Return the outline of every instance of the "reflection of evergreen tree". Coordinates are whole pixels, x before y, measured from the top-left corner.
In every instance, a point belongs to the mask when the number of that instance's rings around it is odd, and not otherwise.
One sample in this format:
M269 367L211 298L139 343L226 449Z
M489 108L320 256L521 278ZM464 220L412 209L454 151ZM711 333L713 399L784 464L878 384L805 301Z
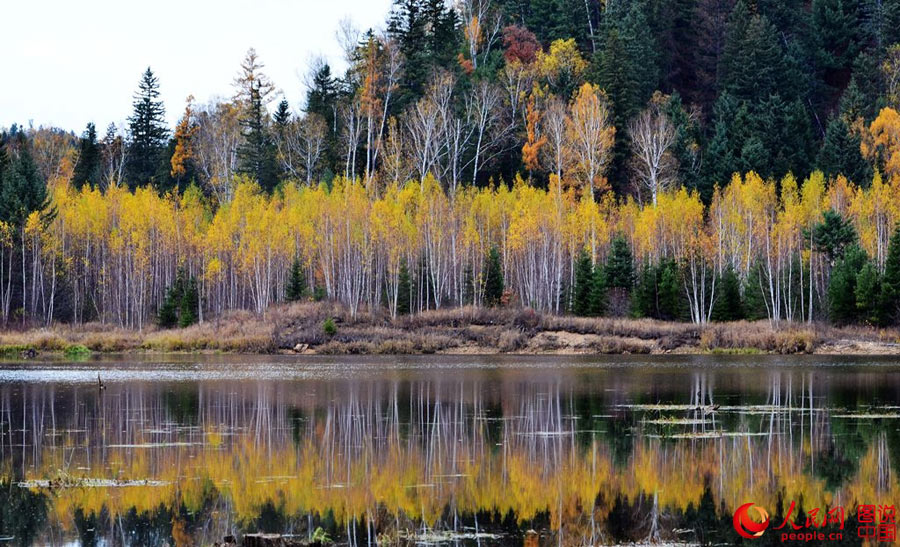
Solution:
M49 500L46 494L39 492L33 492L27 488L22 488L12 483L0 483L0 530L6 536L14 536L17 545L30 545L35 543L38 535L46 526Z

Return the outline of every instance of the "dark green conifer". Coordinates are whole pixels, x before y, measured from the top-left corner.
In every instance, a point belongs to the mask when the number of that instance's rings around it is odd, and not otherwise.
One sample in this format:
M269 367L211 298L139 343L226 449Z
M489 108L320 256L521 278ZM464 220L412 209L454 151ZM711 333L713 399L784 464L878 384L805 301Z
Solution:
M306 297L307 288L305 271L299 257L295 257L291 265L288 281L285 288L285 299L289 302L293 302L298 301Z
M500 255L496 247L492 247L489 252L486 266L485 281L485 293L484 300L486 306L498 306L501 302L504 290L504 280Z

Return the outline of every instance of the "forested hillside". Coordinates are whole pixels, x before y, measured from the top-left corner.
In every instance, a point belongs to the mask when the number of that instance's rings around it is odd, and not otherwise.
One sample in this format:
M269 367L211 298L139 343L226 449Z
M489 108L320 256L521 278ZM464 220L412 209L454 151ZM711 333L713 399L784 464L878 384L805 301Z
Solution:
M900 237L892 237L900 210L900 0L458 0L396 0L381 30L358 30L344 24L338 33L349 69L340 75L324 62L315 62L304 89L278 88L252 48L236 68L231 98L166 106L159 100L160 81L149 67L140 75L127 125L99 130L90 123L78 137L66 129L12 125L0 135L0 314L5 324L102 321L130 327L187 325L234 308L264 310L281 300L334 299L357 311L385 309L392 315L458 305L528 306L555 313L644 316L699 322L748 318L888 325L900 319ZM165 125L165 109L185 109L175 128Z

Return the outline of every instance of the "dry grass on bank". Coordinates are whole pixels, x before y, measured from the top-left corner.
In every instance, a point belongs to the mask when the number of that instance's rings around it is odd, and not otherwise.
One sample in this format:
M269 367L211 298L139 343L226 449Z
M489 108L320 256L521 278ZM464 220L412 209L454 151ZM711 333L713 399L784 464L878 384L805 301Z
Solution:
M893 329L878 330L861 327L838 328L820 324L781 323L776 326L767 321L723 323L704 326L642 319L614 318L586 318L540 314L528 309L489 309L469 307L429 311L392 320L386 313L362 313L353 318L345 307L336 304L307 302L274 306L262 317L246 311L227 312L222 317L183 329L160 330L152 326L140 332L94 323L79 326L57 325L49 328L0 332L0 355L9 357L29 352L129 352L133 351L271 353L296 350L326 354L409 354L451 352L490 353L500 352L521 353L775 353L784 354L811 353L821 349L837 352L900 352L900 332ZM329 317L334 322L335 332L329 335L322 326Z

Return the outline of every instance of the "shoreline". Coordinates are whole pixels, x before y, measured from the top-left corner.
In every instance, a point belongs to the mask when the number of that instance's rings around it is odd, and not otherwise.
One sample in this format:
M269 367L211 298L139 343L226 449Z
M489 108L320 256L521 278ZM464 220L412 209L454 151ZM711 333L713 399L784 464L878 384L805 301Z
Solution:
M772 323L768 321L716 323L706 325L627 318L590 318L541 314L528 309L489 309L468 307L425 312L393 319L382 314L360 314L352 318L346 309L333 303L303 303L272 306L263 317L244 311L229 312L217 319L182 329L163 330L153 327L140 331L93 323L77 326L60 324L45 328L0 331L0 358L25 359L47 356L80 359L95 354L126 353L209 353L307 355L404 355L427 354L474 355L648 355L679 354L683 355L736 354L900 355L900 330L859 327L840 328L818 323ZM334 330L323 328L327 319L332 319Z

